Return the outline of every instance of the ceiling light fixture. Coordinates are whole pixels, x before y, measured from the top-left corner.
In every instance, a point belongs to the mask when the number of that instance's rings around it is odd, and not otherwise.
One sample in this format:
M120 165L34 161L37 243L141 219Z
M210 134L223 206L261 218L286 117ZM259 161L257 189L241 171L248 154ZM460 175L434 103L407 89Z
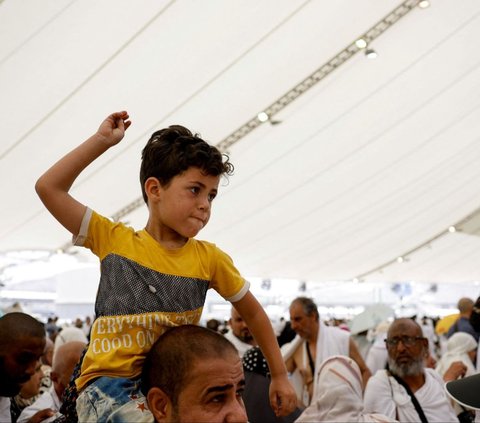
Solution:
M421 0L420 2L419 0L418 6L423 9L428 8L430 5L430 1L428 0Z
M269 117L267 113L265 112L259 112L257 116L258 120L263 123L269 120Z
M365 51L365 54L368 59L376 59L378 55L376 51L375 50L371 48L367 48Z
M276 125L282 122L283 121L272 119L270 115L265 112L261 112L257 114L257 119L262 123L267 122L267 121L272 125Z
M465 225L471 225L480 215L480 207L472 213L459 221L454 225L449 226L447 230L444 229L429 239L406 252L400 256L397 257L376 267L357 276L357 278L364 278L375 273L382 273L388 266L403 262L407 262L413 254L423 249L433 250L433 243L439 239L451 233L461 232L464 231Z
M355 41L356 46L360 49L363 49L367 47L367 41L364 39L362 38L360 38Z

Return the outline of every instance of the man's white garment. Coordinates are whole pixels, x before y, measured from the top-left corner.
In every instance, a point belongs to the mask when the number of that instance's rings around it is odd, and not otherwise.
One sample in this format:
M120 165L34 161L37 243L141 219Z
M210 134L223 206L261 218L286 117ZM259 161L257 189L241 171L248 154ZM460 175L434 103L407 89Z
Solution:
M365 411L380 413L392 418L396 418L402 422L419 422L420 418L409 396L404 387L399 384L392 376L388 376L386 370L379 370L375 375L370 378L365 389L364 400ZM459 422L451 406L444 389L444 382L440 375L433 369L425 368L425 382L423 386L415 392L415 396L420 404L429 423L436 422Z
M343 356L333 356L325 360L318 371L318 383L317 396L313 398L311 403L303 412L295 422L300 423L323 422L369 422L384 423L397 421L376 413L365 413L362 394L363 390L363 384L361 372L356 362L349 357Z
M227 333L224 334L225 338L227 338L237 349L239 353L240 358L242 358L246 351L254 346L252 345L244 342L234 335L231 329L229 329Z
M387 351L384 339L386 338L386 333L382 333L380 336L376 337L374 342L367 355L365 362L371 373L375 374L377 370L385 369L388 359L388 351Z
M0 397L0 422L4 423L8 423L11 422L10 405L10 398L6 397Z
M446 350L436 365L435 370L442 376L445 374L453 362L460 361L466 366L466 372L464 377L470 376L476 373L476 369L472 362L472 361L468 354L471 351L477 349L477 342L473 336L465 332L455 332L447 341L446 346Z
M319 330L317 338L315 365L314 386L313 397L316 397L317 378L318 380L318 369L320 369L322 362L328 358L335 355L340 355L349 356L349 349L350 335L347 331L334 327L327 326L321 321L319 321ZM306 346L306 341L297 335L295 339L290 343L284 345L281 350L284 361L287 361L300 346L303 350L303 356L304 367L309 367ZM297 391L299 387L292 381ZM300 392L297 392L297 396L301 398ZM292 377L295 381L295 376Z
M53 384L49 390L45 392L31 405L25 408L21 413L18 418L17 423L26 423L33 415L39 411L49 408L53 410L58 412L61 406L61 402L58 397L55 390ZM42 421L44 423L52 421L56 419L59 415L58 414L53 416Z

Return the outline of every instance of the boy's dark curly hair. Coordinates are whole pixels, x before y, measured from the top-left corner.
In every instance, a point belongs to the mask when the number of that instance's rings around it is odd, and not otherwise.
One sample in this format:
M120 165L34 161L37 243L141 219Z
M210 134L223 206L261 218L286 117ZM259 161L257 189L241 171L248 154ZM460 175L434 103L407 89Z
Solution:
M223 154L214 146L210 145L200 137L181 125L173 125L153 133L142 152L142 161L140 171L140 180L144 202L149 202L144 187L146 180L150 177L156 177L163 187L168 186L173 177L182 173L191 167L196 167L202 170L205 174L213 176L233 174L234 167L227 155Z

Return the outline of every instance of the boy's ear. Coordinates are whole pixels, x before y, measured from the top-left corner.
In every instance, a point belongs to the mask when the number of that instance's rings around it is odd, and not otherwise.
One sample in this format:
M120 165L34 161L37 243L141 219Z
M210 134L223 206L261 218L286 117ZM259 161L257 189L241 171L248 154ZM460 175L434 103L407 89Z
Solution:
M145 182L144 187L146 194L149 199L152 198L157 198L159 195L162 189L161 185L158 179L154 177L149 177Z
M172 404L170 399L161 388L157 387L152 387L147 394L147 400L148 406L155 419L156 422L168 422L171 420L172 410Z

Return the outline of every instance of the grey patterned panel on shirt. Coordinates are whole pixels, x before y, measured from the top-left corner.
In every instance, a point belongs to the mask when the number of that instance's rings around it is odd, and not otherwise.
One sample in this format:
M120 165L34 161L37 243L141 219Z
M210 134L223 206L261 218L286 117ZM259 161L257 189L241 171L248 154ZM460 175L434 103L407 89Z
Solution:
M101 277L95 305L95 310L97 317L103 316L137 314L152 312L174 312L179 313L194 310L204 305L209 284L208 280L165 274L140 265L134 261L118 255L110 254L101 262Z

